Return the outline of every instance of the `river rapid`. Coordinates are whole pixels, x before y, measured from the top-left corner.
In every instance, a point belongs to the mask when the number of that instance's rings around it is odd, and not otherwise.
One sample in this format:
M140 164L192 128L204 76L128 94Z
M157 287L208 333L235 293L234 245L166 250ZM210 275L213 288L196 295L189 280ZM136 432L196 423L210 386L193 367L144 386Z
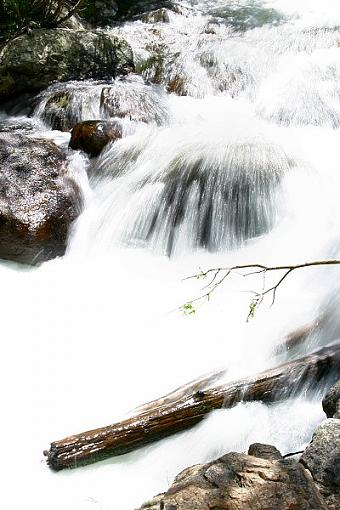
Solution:
M193 429L133 453L78 470L55 473L48 469L42 453L54 439L118 421L136 406L162 395L214 368L227 367L226 380L234 380L274 366L295 355L307 353L337 338L340 325L336 313L339 287L338 268L313 268L294 273L280 286L273 307L268 297L247 322L252 290L261 290L262 277L233 275L213 293L209 302L197 302L195 314L181 314L180 306L200 295L204 281L183 279L206 268L248 263L281 264L340 257L339 145L340 139L340 4L334 0L297 0L247 1L197 0L180 4L179 12L170 14L168 23L132 21L111 29L129 40L144 79L137 75L121 81L117 91L129 107L140 106L141 117L124 121L124 137L102 153L92 168L83 154L69 151L70 165L84 192L85 208L72 230L66 255L33 269L6 262L0 262L2 339L1 348L2 465L7 473L1 499L3 508L45 510L131 510L166 489L180 470L192 464L212 460L229 451L245 451L253 441L274 444L284 453L301 450L324 417L317 388L313 398L298 394L275 406L253 403L211 413L207 419ZM57 84L43 94L33 117L27 119L19 109L15 117L1 116L4 121L33 123L33 135L52 139L66 148L70 134L49 130L42 120L43 106ZM69 84L82 120L100 116L98 84ZM328 319L315 328L299 351L277 354L277 348L292 331L316 320L326 312ZM157 44L163 61L144 66Z

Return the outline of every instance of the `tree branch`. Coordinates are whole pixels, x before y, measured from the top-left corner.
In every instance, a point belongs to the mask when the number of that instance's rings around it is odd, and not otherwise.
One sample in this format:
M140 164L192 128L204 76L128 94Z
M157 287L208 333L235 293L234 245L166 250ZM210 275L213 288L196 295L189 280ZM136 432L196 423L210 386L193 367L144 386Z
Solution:
M248 291L255 295L250 305L250 311L248 315L248 319L253 316L256 308L262 302L266 295L272 294L272 305L274 304L278 288L291 273L299 269L310 267L327 266L340 265L340 259L331 259L329 260L319 260L289 265L268 266L260 263L235 265L230 267L223 267L211 268L205 271L201 271L198 273L185 278L184 280L206 278L212 274L211 281L201 289L207 291L179 308L185 313L194 313L193 303L210 299L211 295L231 274L241 270L252 270L251 272L247 272L241 275L245 277L257 274L263 274L265 280L266 273L278 271L284 271L284 273L274 285L266 289L264 280L263 290L259 292L253 291Z

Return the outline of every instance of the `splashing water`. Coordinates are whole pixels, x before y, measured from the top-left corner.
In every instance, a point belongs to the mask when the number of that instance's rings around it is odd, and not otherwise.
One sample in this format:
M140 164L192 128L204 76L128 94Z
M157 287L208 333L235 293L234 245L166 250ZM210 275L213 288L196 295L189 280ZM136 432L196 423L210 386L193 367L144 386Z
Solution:
M166 23L134 21L110 29L123 35L132 44L140 76L108 83L94 82L55 84L38 97L33 118L6 117L7 128L18 123L35 136L54 138L60 145L66 145L70 134L52 131L55 110L46 113L46 104L54 98L70 121L98 118L119 118L123 126L123 138L108 148L92 163L78 153L69 153L70 165L85 194L85 210L73 228L66 256L29 270L5 262L0 265L2 288L2 429L2 454L9 482L2 497L6 509L19 508L78 510L115 508L132 510L155 494L167 488L176 473L190 464L208 461L230 450L243 451L254 441L274 443L285 453L301 449L323 417L319 393L313 400L300 396L269 407L259 403L242 404L231 410L216 411L194 429L137 452L73 472L50 473L41 454L52 440L119 420L127 411L221 365L227 367L228 380L246 376L280 363L275 350L285 336L327 311L329 320L313 332L303 349L303 353L338 337L340 326L336 318L337 268L309 269L293 275L279 290L274 308L263 302L253 321L246 322L251 297L248 292L263 284L256 275L245 279L235 275L193 316L183 317L177 307L198 295L203 282L181 280L203 268L253 262L276 264L339 257L339 171L338 166L340 57L339 39L340 9L331 2L276 0L261 2L230 2L229 11L222 9L227 2L201 0L181 3Z

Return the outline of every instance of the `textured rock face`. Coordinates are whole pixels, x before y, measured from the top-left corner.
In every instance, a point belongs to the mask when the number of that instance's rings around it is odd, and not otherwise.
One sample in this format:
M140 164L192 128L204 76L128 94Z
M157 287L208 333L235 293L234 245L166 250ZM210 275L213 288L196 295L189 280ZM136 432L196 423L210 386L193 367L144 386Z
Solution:
M81 206L81 193L76 184L68 174L65 156L53 142L33 139L27 137L23 135L0 133L0 258L32 264L40 262L64 254L70 225L80 212Z
M33 30L32 33L23 35L11 41L0 52L0 102L23 92L33 92L41 90L54 81L64 81L76 79L99 78L111 78L119 74L126 74L134 69L131 47L122 39L99 32L79 30L55 29L51 30Z
M102 121L85 121L77 124L73 129L69 146L75 150L81 150L93 157L98 156L102 150L108 143L121 138L122 132L118 123L106 121Z
M340 420L336 419L329 419L322 423L315 433L311 442L302 455L300 462L309 470L321 493L325 497L329 510L338 510L340 507Z
M165 494L158 496L152 501L143 506L142 510L221 510L272 510L276 509L285 510L326 510L327 507L314 484L310 475L301 464L291 460L270 460L237 453L229 453L215 462L196 466L185 470L176 478L174 484Z
M328 418L332 418L332 417L340 419L340 379L336 384L331 387L325 396L322 402L324 412L325 412Z

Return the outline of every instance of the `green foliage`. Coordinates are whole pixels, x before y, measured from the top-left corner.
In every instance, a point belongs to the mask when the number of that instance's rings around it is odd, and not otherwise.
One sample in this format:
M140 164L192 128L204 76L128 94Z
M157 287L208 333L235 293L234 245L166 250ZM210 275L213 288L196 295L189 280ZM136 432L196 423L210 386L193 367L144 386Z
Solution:
M184 315L192 315L196 313L196 311L192 303L190 302L188 302L181 306L180 309Z
M75 0L0 0L0 37L5 38L18 33L27 27L36 28L55 28L76 8L75 12L85 6L88 0L79 1Z

